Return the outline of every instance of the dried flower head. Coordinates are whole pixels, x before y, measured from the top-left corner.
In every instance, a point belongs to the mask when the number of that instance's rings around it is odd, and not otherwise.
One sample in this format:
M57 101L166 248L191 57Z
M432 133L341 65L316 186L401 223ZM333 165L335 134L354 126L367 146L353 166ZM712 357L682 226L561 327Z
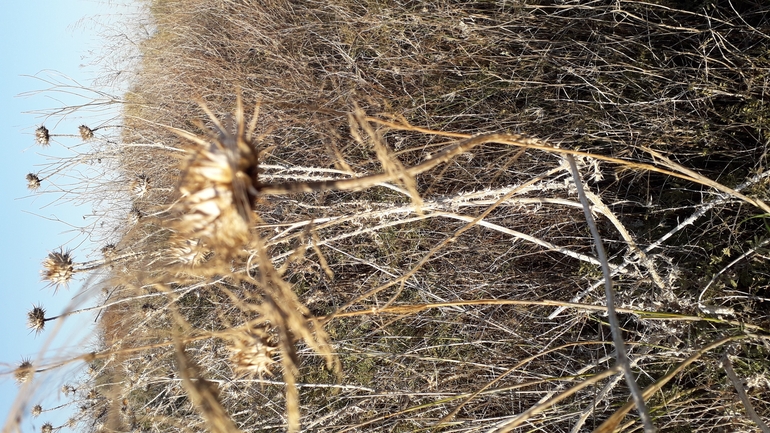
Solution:
M175 230L185 239L199 239L218 253L222 252L224 256L231 254L247 243L250 238L249 230L253 217L252 212L257 193L257 153L252 142L252 131L255 125L256 111L247 130L241 101L239 97L234 115L236 131L232 134L205 106L201 106L208 114L215 126L214 134L208 137L201 137L182 131L174 130L179 136L200 145L200 149L187 169L186 175L179 189L182 197L174 209L181 216Z
M27 184L28 189L29 189L33 191L38 189L41 185L41 180L36 174L32 173L28 173L26 176Z
M27 382L32 376L34 372L33 366L29 359L22 359L22 361L17 367L14 372L14 377L17 383L21 384Z
M37 305L33 305L33 309L28 312L28 317L27 326L38 334L44 330L46 319L45 314L45 310L41 306Z
M61 249L57 251L50 252L48 256L43 263L44 268L42 272L43 280L49 281L56 286L64 285L66 286L73 276L75 272L72 257L69 251L66 252Z
M135 177L130 186L131 192L135 197L140 198L147 194L150 188L149 177L143 174L140 174Z
M63 384L65 385L62 385L61 391L65 396L69 396L71 394L75 392L75 388L72 386L67 384Z
M273 359L277 349L274 345L269 344L265 336L260 332L256 332L244 330L239 332L232 340L228 348L231 354L230 359L233 364L235 369L239 374L252 377L257 376L262 377L264 374L271 375L273 366L277 361Z
M41 428L41 432L44 433L52 433L53 431L53 426L50 422L46 422Z
M50 137L49 130L44 126L39 126L35 132L35 136L36 142L42 145L49 145Z
M199 239L182 239L171 243L176 246L171 248L170 253L174 263L178 263L187 266L195 267L207 261L212 254L212 252L202 246Z
M130 211L128 216L129 220L130 225L136 225L145 215L138 207L134 206L133 206Z
M116 248L114 244L109 244L104 246L101 250L102 254L105 259L106 260L110 260L114 258L116 254Z
M79 133L83 141L87 141L93 139L94 135L94 133L92 129L85 125L80 125L79 128Z
M77 425L78 423L78 419L74 417L72 417L68 419L66 424L70 429L74 429Z
M41 405L40 404L36 404L31 410L31 413L33 417L37 417L37 416L41 415L41 414L43 410Z

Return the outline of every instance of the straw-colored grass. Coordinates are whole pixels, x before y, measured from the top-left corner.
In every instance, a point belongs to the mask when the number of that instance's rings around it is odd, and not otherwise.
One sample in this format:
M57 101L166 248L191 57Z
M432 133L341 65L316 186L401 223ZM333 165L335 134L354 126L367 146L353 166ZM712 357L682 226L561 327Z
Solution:
M496 431L750 431L770 418L768 366L768 199L766 76L770 8L759 2L543 2L266 1L152 0L145 5L155 30L139 44L141 59L124 98L120 132L81 133L78 143L93 149L34 174L56 186L77 163L111 162L109 175L66 193L99 191L101 200L116 203L94 232L107 233L102 260L78 263L62 248L44 261L44 279L58 287L92 270L105 295L86 307L49 319L38 306L28 314L30 328L43 333L46 321L98 311L99 344L67 359L45 359L9 372L26 379L78 363L89 368L68 399L89 402L71 421L89 431L312 431L317 432Z

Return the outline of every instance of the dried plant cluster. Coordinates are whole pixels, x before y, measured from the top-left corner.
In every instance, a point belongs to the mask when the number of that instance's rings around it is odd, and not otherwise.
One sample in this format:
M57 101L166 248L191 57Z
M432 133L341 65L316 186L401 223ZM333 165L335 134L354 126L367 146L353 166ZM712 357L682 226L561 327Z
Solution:
M56 286L66 286L74 275L75 272L73 259L69 251L60 250L50 252L47 257L43 262L43 267L42 276L43 280L47 281Z
M45 146L49 145L50 137L49 130L44 126L39 126L35 131L35 139L38 144Z
M35 174L33 173L28 173L26 176L28 189L32 190L33 191L37 190L41 185L42 180Z
M235 114L236 131L231 132L209 111L210 119L215 124L215 132L210 137L201 137L182 131L174 131L182 138L191 142L197 149L179 187L181 196L174 210L180 217L173 227L183 241L179 248L188 249L198 246L198 241L227 257L241 251L249 241L257 190L257 155L252 138L252 128L247 129L243 109L239 98ZM256 123L256 114L251 125Z
M44 279L58 287L89 268L104 271L104 298L85 310L99 312L99 346L72 361L87 361L89 375L65 389L79 411L70 423L88 431L312 431L316 432L489 431L643 431L630 386L635 380L653 425L661 431L753 431L769 424L770 300L767 139L770 6L759 1L441 2L355 1L320 2L151 1L147 12L156 32L141 43L141 62L125 97L118 149L101 147L103 136L82 125L79 136L118 164L110 188L124 199L115 240L102 249L103 260L75 264L69 251L51 252L44 263ZM628 380L617 366L613 331L624 340L632 374ZM28 327L40 333L49 319L40 305L28 312ZM26 361L12 372L20 383L43 369ZM605 275L610 274L618 321L608 317ZM597 223L590 231L583 208Z

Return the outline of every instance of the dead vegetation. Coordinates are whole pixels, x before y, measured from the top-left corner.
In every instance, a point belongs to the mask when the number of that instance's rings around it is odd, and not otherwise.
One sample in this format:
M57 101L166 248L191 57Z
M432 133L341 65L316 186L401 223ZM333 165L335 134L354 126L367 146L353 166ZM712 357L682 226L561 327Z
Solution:
M770 8L759 1L485 1L473 2L148 0L156 32L141 44L142 62L124 102L123 127L113 148L120 181L108 183L130 198L130 224L118 224L120 237L98 264L51 271L49 281L67 283L79 269L110 269L100 323L101 347L72 361L87 361L91 373L70 397L83 402L75 425L85 431L464 431L638 431L643 428L616 360L602 274L612 275L619 324L632 370L655 427L661 431L749 431L765 428L769 417L770 294L767 289L768 110L764 101L770 69ZM598 255L575 186L580 177L608 258ZM15 372L25 381L38 366L26 365ZM579 176L573 176L567 160L577 158ZM33 318L41 330L47 318L40 313Z

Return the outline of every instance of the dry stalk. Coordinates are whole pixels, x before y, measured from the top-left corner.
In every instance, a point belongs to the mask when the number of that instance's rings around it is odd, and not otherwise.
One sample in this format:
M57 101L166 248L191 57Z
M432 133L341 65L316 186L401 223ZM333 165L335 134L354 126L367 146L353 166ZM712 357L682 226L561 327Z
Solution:
M590 207L582 186L582 181L575 161L572 155L566 155L573 177L577 192L584 209L585 216L595 243L597 254L600 260L605 281L605 292L607 309L613 340L617 354L617 361L622 370L643 424L646 433L654 433L655 429L632 370L626 351L622 333L615 309L615 299L611 276L611 272L604 247L599 233L591 213Z

